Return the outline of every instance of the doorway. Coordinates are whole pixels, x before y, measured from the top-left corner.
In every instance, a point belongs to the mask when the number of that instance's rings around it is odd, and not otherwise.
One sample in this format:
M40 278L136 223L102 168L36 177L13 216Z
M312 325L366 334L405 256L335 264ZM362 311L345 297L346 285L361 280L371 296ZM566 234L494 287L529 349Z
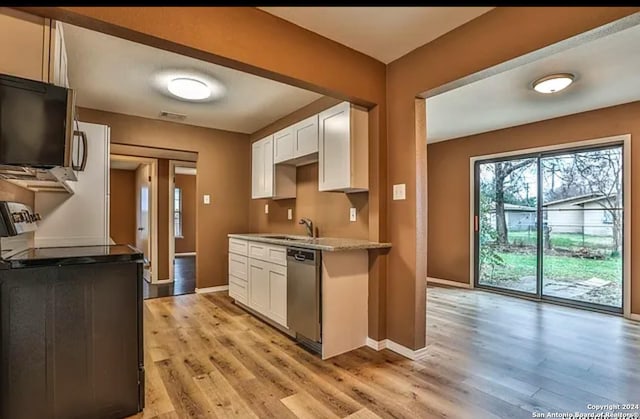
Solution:
M157 210L157 160L149 158L116 154L110 154L110 234L112 243L132 245L144 254L144 278L147 283L161 283L157 274L158 270L157 265Z
M625 289L624 248L625 189L624 152L623 143L617 142L604 145L547 151L476 160L474 164L474 286L511 294L622 314Z

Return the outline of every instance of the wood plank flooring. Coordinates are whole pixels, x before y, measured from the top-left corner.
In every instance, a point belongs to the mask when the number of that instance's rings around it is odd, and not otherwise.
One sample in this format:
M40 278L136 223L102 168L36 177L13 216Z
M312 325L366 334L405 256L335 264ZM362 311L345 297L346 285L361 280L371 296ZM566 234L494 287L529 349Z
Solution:
M293 341L235 306L225 293L181 296L145 301L146 410L138 418L505 418L532 418L532 412L587 411L587 403L640 403L640 325L618 317L534 302L478 291L429 287L427 318L429 351L421 361L411 361L387 350L379 352L365 348L324 361L302 349Z

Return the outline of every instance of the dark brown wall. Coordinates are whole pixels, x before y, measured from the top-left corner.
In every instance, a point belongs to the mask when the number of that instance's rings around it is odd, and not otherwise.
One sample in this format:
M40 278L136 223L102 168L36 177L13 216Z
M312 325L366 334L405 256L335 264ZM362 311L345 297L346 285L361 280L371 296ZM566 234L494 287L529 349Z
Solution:
M175 253L190 253L196 251L196 206L197 202L196 191L196 176L190 175L183 175L177 174L175 177L175 186L181 189L182 193L182 229L183 237L175 239Z
M343 237L367 239L369 235L368 220L369 211L368 202L368 193L359 193L351 194L322 192L318 192L318 163L297 167L297 176L296 199L278 200L259 199L250 201L250 223L252 232L270 232L292 234L306 234L305 227L298 224L298 220L303 217L310 218L318 228L321 236ZM341 101L328 97L324 97L250 135L252 141L256 141L295 123L329 108ZM357 209L357 222L349 222L349 210L352 206ZM293 220L287 220L287 212L289 208L293 208ZM269 203L269 214L264 214L264 206Z
M130 244L135 246L136 242L136 171L126 170L110 169L110 236L117 244Z
M120 114L80 108L78 117L83 121L105 124L111 126L111 139L112 143L185 150L198 153L196 189L198 197L207 194L211 195L212 205L204 205L199 198L196 210L198 232L196 242L196 252L208 256L197 259L197 288L203 288L227 284L228 270L228 233L241 233L249 230L249 217L248 202L250 194L250 146L248 135ZM158 224L168 230L168 222ZM165 190L161 185L159 191L166 190L168 196L168 185ZM164 241L168 246L168 238Z
M485 155L528 148L552 145L624 134L632 134L632 178L640 169L640 144L640 109L640 101L629 104L607 108L476 135L428 145L429 206L428 211L428 276L468 283L470 258L469 247L470 192L470 157ZM640 211L633 211L632 216L632 260L640 260L640 216ZM632 312L640 313L640 266L632 265ZM632 208L640 207L640 182L632 182Z

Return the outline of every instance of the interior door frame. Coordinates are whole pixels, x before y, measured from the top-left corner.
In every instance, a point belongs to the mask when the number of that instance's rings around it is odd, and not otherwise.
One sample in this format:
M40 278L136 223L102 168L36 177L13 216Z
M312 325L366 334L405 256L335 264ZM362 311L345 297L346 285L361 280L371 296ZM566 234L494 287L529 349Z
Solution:
M158 208L158 168L157 159L119 154L110 154L110 159L122 161L133 162L143 164L149 164L151 167L151 190L150 221L150 226L151 268L151 283L154 284L170 282L167 280L158 280L157 276L158 268L158 213L156 209Z
M169 268L170 281L175 281L175 246L174 213L174 207L175 203L174 201L176 168L181 167L192 168L196 169L196 183L197 181L197 162L175 160L169 160L169 180L168 184L169 202L169 230ZM197 234L197 215L196 217L196 236Z
M567 152L583 149L591 149L621 144L623 156L623 206L624 210L623 219L623 287L622 314L627 318L631 318L631 244L631 216L632 212L631 185L631 134L623 134L614 136L526 149L516 150L488 155L470 157L470 193L469 248L470 252L469 281L469 288L476 288L477 266L476 268L477 253L475 223L475 218L477 206L476 197L476 185L478 181L476 173L476 162L505 160L512 158L538 157L541 153L548 154ZM495 292L507 292L511 295L517 295L527 298L568 305L568 301L547 296L543 300L540 281L537 281L537 293L533 294L521 292L504 291L496 287ZM539 170L538 175L538 190L542 187L540 180L541 174ZM586 309L598 309L587 305L579 305ZM543 237L538 237L538 249ZM538 269L542 269L540 257ZM483 289L495 289L482 286ZM542 202L537 202L539 208ZM578 304L569 304L573 306L578 306ZM614 314L611 310L606 312Z

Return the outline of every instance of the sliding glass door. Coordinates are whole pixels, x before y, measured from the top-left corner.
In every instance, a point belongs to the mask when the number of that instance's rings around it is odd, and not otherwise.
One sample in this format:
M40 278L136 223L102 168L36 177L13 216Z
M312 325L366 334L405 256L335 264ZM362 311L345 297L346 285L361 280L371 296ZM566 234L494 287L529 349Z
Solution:
M623 158L621 144L604 148L573 150L554 153L543 153L498 160L478 161L475 167L475 281L477 286L543 299L555 300L600 309L621 312L623 296Z

